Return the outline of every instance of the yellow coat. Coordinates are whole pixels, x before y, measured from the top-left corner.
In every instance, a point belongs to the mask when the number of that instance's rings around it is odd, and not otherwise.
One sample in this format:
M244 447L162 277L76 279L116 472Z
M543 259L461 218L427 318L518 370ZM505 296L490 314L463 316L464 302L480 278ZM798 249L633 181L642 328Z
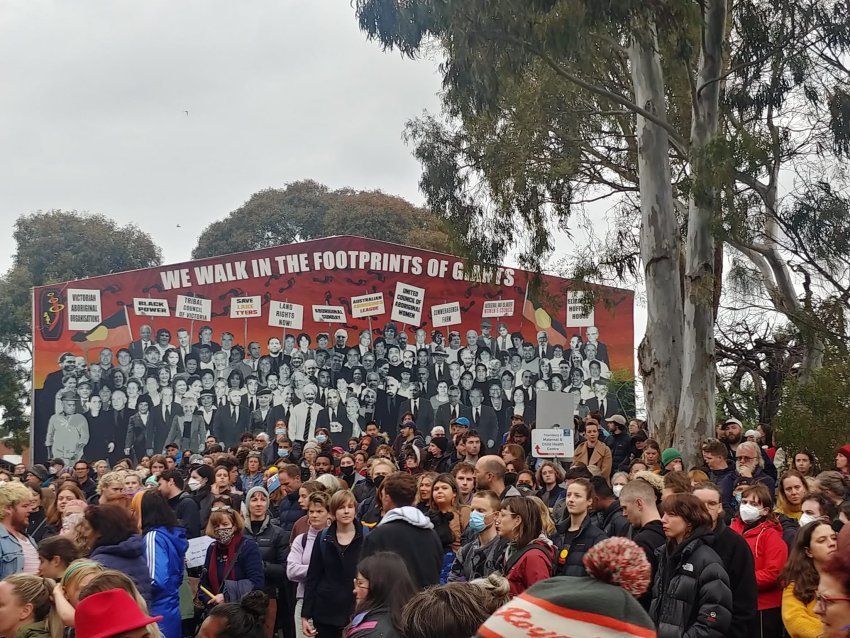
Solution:
M816 602L814 598L807 605L794 595L792 582L783 590L781 613L784 626L791 638L817 638L823 634L823 626L821 620L814 612Z

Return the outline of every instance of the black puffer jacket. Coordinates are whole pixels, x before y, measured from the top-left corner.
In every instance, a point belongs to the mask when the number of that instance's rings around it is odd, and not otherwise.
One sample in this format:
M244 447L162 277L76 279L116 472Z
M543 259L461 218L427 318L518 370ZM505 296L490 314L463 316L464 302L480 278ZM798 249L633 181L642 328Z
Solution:
M551 539L558 549L556 557L557 563L555 575L576 576L580 577L587 576L583 563L583 556L589 549L599 542L607 538L606 534L593 523L590 515L587 515L582 523L576 536L567 546L564 541L564 536L570 525L569 515L557 525L556 532Z
M699 527L679 545L668 544L658 549L658 568L653 581L650 615L656 625L658 638L724 638L731 624L732 597L728 576L719 557L709 544L713 541L713 533L705 527Z
M286 581L286 560L289 535L276 525L272 524L268 514L256 533L252 532L254 527L251 521L246 521L245 534L253 538L258 545L264 569L265 579L265 586L264 591L272 598L276 598L278 588Z

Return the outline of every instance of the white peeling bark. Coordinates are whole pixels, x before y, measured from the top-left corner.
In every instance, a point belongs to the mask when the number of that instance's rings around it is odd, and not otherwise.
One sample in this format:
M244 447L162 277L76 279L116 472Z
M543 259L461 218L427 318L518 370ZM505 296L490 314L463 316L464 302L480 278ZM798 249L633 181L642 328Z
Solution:
M687 242L686 243L683 339L683 379L679 412L676 427L676 445L688 461L696 460L701 440L712 435L714 428L715 396L714 309L714 229L717 209L715 193L703 188L703 192L692 193L689 201ZM717 132L721 82L712 80L720 76L723 64L723 45L726 17L726 0L705 0L701 51L694 98L690 145L693 174L698 177L702 171L710 170L703 155L704 149Z
M645 336L638 350L639 367L643 381L650 431L665 447L672 441L682 387L682 299L680 287L679 233L674 211L668 135L663 128L637 115L637 157L640 182L641 220L640 247L645 276L648 317ZM636 104L659 117L665 117L666 109L663 74L654 29L640 40L635 36L629 48L632 78Z

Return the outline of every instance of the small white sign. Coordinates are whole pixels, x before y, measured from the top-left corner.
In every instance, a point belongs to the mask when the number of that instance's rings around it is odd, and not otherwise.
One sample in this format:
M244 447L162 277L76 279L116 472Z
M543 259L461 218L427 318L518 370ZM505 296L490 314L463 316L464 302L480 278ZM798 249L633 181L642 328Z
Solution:
M382 315L386 313L385 306L384 297L383 293L375 293L366 295L356 296L351 298L351 313L353 318L361 318Z
M299 330L303 328L303 305L295 304L286 302L269 301L269 308L268 325L283 328L290 328Z
M574 442L571 429L560 429L549 428L545 429L535 429L531 431L532 437L531 445L533 456L539 458L572 458L574 454Z
M487 301L483 303L482 312L482 318L495 318L514 315L515 303L514 299L508 300Z
M89 330L102 322L101 290L67 289L68 318L68 330Z
M461 323L461 311L459 301L431 306L431 311L432 323L435 328L454 325Z
M138 298L134 298L134 311L137 316L170 316L170 311L167 299Z
M235 297L231 299L230 306L230 318L245 318L260 317L262 313L262 302L260 296L250 296L248 297Z
M179 318L207 321L211 320L211 300L201 298L178 295L177 298L175 316Z
M589 327L595 325L595 312L592 307L586 308L584 303L585 291L568 291L566 303L566 323L567 327Z
M391 319L408 325L419 325L421 322L421 317L424 303L425 293L425 289L408 284L398 282L396 285L395 294L392 307Z
M321 323L346 323L346 318L345 310L344 306L327 306L313 305L312 308L314 322Z
M188 547L185 556L185 563L188 568L201 567L204 565L208 548L214 541L213 537L205 536L188 539Z

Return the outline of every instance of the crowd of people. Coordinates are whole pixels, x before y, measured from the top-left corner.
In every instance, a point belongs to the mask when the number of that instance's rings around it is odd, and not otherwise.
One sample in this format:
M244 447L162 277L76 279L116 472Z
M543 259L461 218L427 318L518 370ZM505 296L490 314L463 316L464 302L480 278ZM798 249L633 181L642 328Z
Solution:
M270 356L250 345L247 358L229 340L215 345L206 329L193 347L178 330L180 360L169 354L170 333L158 331L154 345L138 344L146 369L137 366L132 343L116 360L101 351L99 387L72 355L60 357L61 382L46 383L38 400L51 405L47 464L20 465L0 476L0 633L5 638L147 636L282 636L286 638L455 638L540 635L835 638L850 635L850 500L850 444L836 451L834 469L821 471L813 453L777 448L768 425L748 430L734 417L717 424L715 437L702 442L700 459L690 459L653 439L643 421L626 419L598 373L606 353L595 332L586 344L550 346L540 334L537 346L517 339L504 357L497 354L507 326L492 337L482 323L482 334L468 335L467 345L409 344L388 324L379 342L347 346L345 331L313 351L309 335L269 344ZM533 406L537 391L578 391L573 459L540 458L532 454ZM588 369L573 389L545 362L560 355L560 366ZM536 369L508 369L519 360L536 360ZM101 421L85 441L72 434ZM442 368L450 350L457 359Z

